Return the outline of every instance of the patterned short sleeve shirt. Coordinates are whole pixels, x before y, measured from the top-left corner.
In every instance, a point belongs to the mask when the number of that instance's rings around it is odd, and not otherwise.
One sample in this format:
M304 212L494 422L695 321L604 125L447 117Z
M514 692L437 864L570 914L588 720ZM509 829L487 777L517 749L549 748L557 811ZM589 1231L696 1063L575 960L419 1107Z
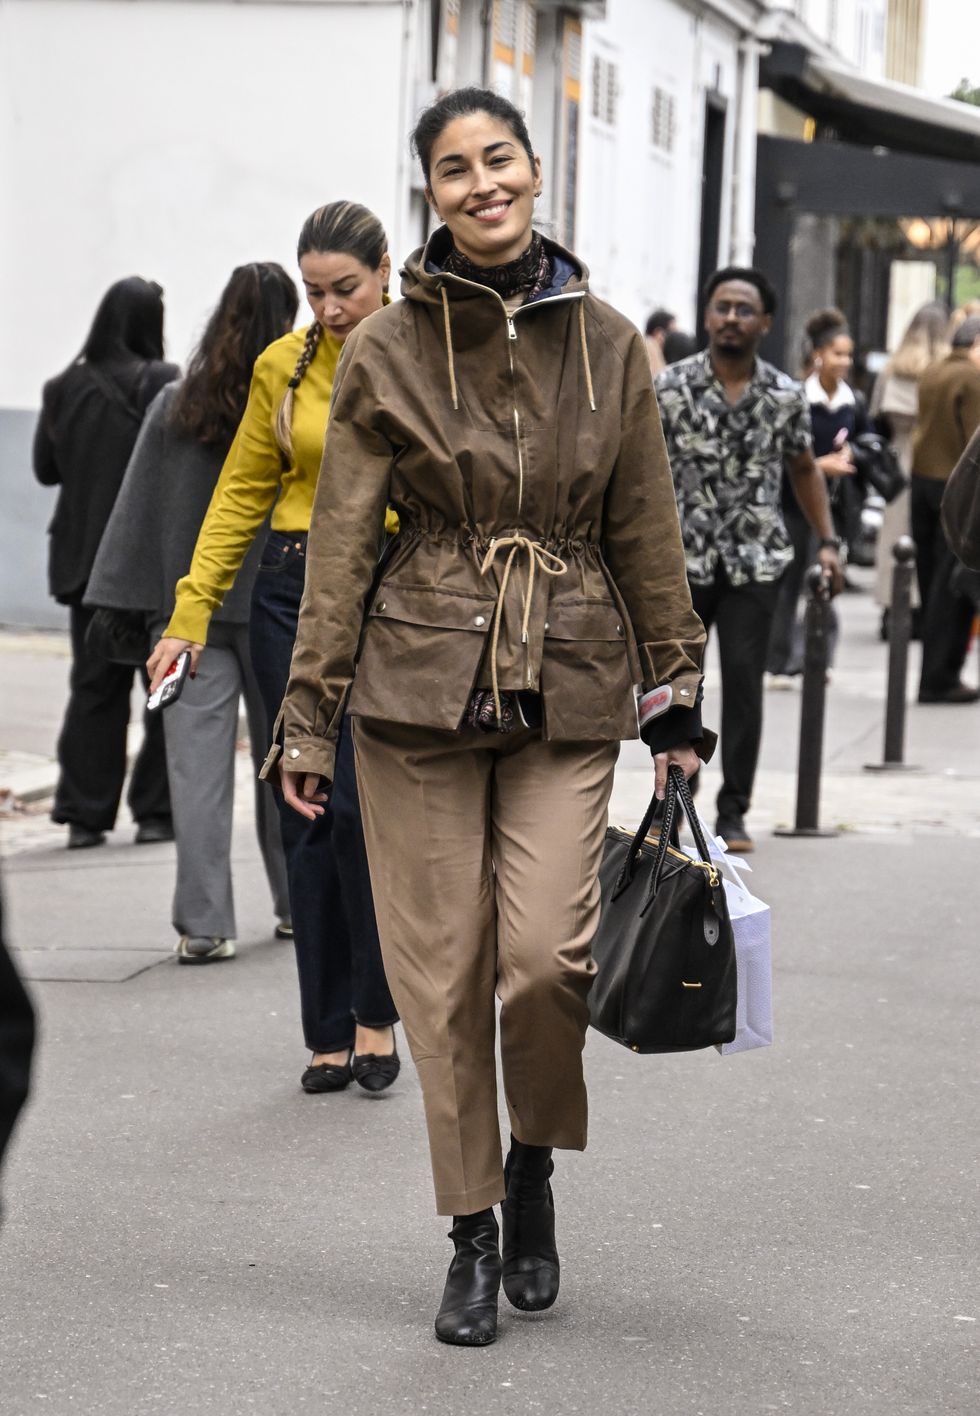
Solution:
M777 580L794 556L781 509L782 469L811 444L810 410L801 385L771 365L757 358L754 376L737 404L729 404L706 351L667 368L656 380L656 390L672 469L690 582L702 586L713 582L719 560L732 586Z

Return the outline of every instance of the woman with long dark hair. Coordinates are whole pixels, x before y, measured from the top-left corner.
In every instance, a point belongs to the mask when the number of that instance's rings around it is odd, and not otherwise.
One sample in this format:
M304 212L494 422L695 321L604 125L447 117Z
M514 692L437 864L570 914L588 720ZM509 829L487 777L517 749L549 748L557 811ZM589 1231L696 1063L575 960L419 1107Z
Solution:
M53 821L69 824L69 848L100 846L114 825L126 772L126 742L134 668L109 661L84 643L93 611L83 604L90 572L147 409L161 388L180 374L176 366L163 361L163 299L160 285L133 276L113 284L103 297L82 350L66 370L45 385L33 452L34 472L40 483L61 488L50 528L49 585L53 598L69 607L72 654L70 695L58 744L59 776L52 813ZM136 840L140 844L173 838L162 725L152 714L145 715L143 743L132 772L127 803L138 825Z
M178 583L175 610L147 664L155 685L179 651L189 649L195 664L200 660L213 613L233 585L241 565L271 510L271 528L264 540L252 598L250 624L252 662L271 724L285 691L305 576L307 534L338 360L350 333L385 302L390 267L385 230L376 216L358 203L339 201L321 207L304 222L298 241L298 262L314 322L272 343L256 362L245 413L200 534L189 573ZM290 906L299 977L303 1036L313 1055L300 1080L307 1092L341 1092L355 1079L365 1090L384 1091L400 1070L393 1028L396 1016L381 961L349 737L345 731L329 807L318 821L303 822L277 798L288 874ZM385 534L386 514L382 507L375 530L377 551Z
M249 263L233 271L181 381L162 390L148 412L92 571L87 595L93 604L145 613L156 638L174 610L176 583L189 567L197 537L225 460L234 454L234 441L246 404L253 367L263 349L292 329L299 304L295 285L278 263ZM248 621L259 550L257 543L210 626L208 654L178 700L163 713L177 855L177 876L172 915L180 963L204 963L233 957L236 929L230 859L235 755L240 699L244 696L253 754L258 768L267 734L266 713L249 654ZM280 930L288 928L289 908L277 813L267 790L257 783L255 802L257 833Z
M519 1310L547 1309L559 1292L551 1150L586 1146L587 1106L582 1061L607 807L620 740L639 735L634 685L641 684L640 723L655 758L654 787L662 797L670 763L692 775L705 748L699 707L704 629L692 608L671 477L643 337L626 319L590 293L581 261L535 231L531 219L543 172L515 106L488 90L464 89L446 95L423 113L414 134L429 203L444 223L406 263L402 299L351 335L338 375L311 527L306 587L281 723L284 792L300 814L312 821L323 811L345 701L353 726L359 788L386 969L420 1075L439 1213L453 1216L454 1253L435 1327L439 1340L470 1346L495 1340L498 1286ZM500 1041L512 1143L502 1164L495 1067L495 991L501 1000ZM392 557L377 576L378 521L390 502L403 525ZM503 1254L492 1207L502 1200Z

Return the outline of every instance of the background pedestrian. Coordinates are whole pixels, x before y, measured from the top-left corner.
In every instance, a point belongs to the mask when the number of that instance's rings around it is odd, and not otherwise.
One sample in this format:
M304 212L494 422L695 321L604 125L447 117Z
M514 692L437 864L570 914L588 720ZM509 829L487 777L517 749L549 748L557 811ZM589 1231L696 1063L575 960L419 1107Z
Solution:
M662 793L669 761L696 771L703 630L691 608L669 474L643 340L628 321L590 294L582 264L531 227L543 177L522 117L509 101L484 89L450 92L422 114L414 135L430 204L444 224L406 264L402 301L368 321L352 336L341 368L311 529L308 578L284 711L284 777L286 796L308 818L323 810L321 781L332 779L340 715L347 691L385 962L422 1082L438 1211L453 1216L454 1255L435 1326L443 1342L482 1346L496 1336L498 1285L520 1310L547 1309L559 1291L551 1147L584 1149L587 1123L582 1058L606 811L620 739L637 735L633 682L649 690L641 709ZM362 625L374 572L381 516L389 500L399 507L402 533ZM503 1079L513 1136L502 1168L495 1065L495 990L500 994ZM502 1200L503 1258L493 1206Z
M184 379L163 389L149 409L93 567L87 594L93 604L145 613L156 642L174 610L176 581L188 571L197 537L224 462L237 454L232 444L244 411L255 360L270 343L292 330L298 306L295 284L276 263L249 263L234 270L192 356ZM177 870L172 919L178 935L177 954L183 964L233 958L236 927L231 868L232 813L240 699L244 698L257 777L268 741L268 719L251 662L248 631L250 602L261 546L256 540L223 603L213 612L208 631L208 652L176 701L162 713L176 844ZM271 793L255 780L256 833L280 925L289 924L289 906L278 816Z
M214 611L230 589L269 511L272 525L264 541L251 601L250 634L252 662L271 727L285 691L305 578L307 537L315 487L319 474L335 372L345 341L360 322L383 306L390 270L386 234L376 215L354 202L338 201L319 208L303 223L297 256L314 323L275 342L257 360L243 420L197 542L189 574L178 583L174 613L148 664L155 684L178 653L187 648L198 663ZM311 1092L344 1090L354 1076L368 1090L382 1090L393 1082L399 1068L393 1026L396 1016L382 966L349 737L343 730L337 771L328 807L316 821L302 821L277 798L288 874L290 909L297 958L304 1037L313 1056L300 1081ZM387 519L382 508L376 530L379 548Z
M666 309L657 309L648 318L645 329L645 337L650 362L651 374L655 377L666 367L665 342L668 336L676 330L676 317Z
M957 561L946 540L939 514L946 482L980 423L980 316L968 316L953 333L951 353L924 372L919 385L919 418L913 442L911 493L911 528L916 547L919 592L922 603L922 662L918 697L920 703L973 703L980 697L980 692L961 681L974 615L973 602L957 591L952 580Z
M161 286L134 276L112 285L101 301L81 353L64 372L45 384L33 448L34 473L42 484L61 488L50 527L49 586L52 597L69 607L72 659L69 699L57 749L60 770L51 819L69 825L69 848L99 846L114 826L126 772L126 742L134 668L109 661L85 644L86 633L94 611L83 604L89 575L147 408L163 386L178 376L178 367L163 361L163 303ZM162 723L147 713L142 745L133 768L127 805L138 824L138 844L173 839Z
M859 534L863 490L856 487L858 470L852 451L852 440L870 426L866 406L848 383L853 361L853 340L842 310L831 308L815 312L806 322L809 372L804 382L804 393L810 409L814 457L827 482L837 532L849 547ZM797 677L803 672L804 642L798 607L806 572L817 556L816 539L784 472L782 502L784 521L793 546L793 558L781 579L769 645L767 669L778 678ZM832 663L839 627L835 608L830 606L828 662Z
M717 626L721 664L722 711L721 742L723 783L718 794L716 831L735 852L754 849L744 819L750 805L762 733L763 677L781 577L794 556L780 506L784 468L803 514L819 540L818 557L836 594L843 580L824 477L813 459L809 407L800 385L758 357L758 349L771 324L777 298L765 274L751 268L727 267L710 276L704 291L707 350L667 369L655 382L677 498L693 605L707 629Z
M888 438L906 477L912 476L913 440L918 417L919 383L926 369L949 353L946 308L935 301L921 306L905 329L898 347L878 377L872 393L870 412L877 425ZM894 563L892 553L895 544L901 536L910 534L910 491L904 490L885 507L876 549L874 595L882 609L882 639L887 638ZM913 582L913 607L917 611L920 603L917 584ZM920 615L915 613L914 624L917 632L921 632Z

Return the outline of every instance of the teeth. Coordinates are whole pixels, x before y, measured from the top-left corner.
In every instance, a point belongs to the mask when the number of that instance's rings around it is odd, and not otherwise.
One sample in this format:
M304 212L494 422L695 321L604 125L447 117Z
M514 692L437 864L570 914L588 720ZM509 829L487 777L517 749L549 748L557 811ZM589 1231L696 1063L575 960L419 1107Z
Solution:
M507 203L502 203L494 206L482 209L475 213L478 217L484 218L497 216L507 210Z

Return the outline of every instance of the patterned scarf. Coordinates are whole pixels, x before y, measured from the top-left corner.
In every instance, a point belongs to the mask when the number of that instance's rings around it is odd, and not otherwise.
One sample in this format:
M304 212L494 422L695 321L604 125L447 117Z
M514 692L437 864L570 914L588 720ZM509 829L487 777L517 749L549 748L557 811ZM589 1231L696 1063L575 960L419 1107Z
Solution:
M537 232L533 232L527 249L513 261L498 266L486 267L475 265L453 245L443 267L445 272L491 288L504 300L525 291L529 299L549 288L553 279L553 263L545 248L542 238Z

